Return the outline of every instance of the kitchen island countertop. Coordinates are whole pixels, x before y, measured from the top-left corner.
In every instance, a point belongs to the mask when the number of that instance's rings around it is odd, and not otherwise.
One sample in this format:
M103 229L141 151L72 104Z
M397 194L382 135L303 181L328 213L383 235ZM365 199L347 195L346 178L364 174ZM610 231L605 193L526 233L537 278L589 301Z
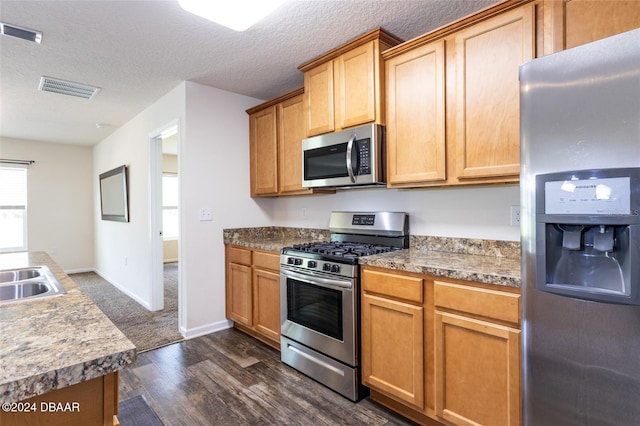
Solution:
M0 255L0 269L46 265L65 289L67 294L37 300L23 301L0 306L0 403L16 402L115 372L136 361L136 348L126 337L78 287L45 252L32 252Z

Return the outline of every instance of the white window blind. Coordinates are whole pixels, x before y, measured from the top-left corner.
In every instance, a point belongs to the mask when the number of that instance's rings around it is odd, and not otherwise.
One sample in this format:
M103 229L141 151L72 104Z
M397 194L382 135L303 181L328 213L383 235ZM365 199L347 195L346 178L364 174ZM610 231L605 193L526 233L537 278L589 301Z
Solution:
M0 169L0 252L4 252L27 251L27 167L15 166L2 166Z

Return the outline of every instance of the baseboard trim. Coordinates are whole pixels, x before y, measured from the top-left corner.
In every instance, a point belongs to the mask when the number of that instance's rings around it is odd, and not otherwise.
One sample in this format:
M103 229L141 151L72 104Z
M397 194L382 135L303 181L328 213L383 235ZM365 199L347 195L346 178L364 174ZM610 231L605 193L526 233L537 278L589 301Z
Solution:
M68 275L70 274L81 273L91 272L95 272L95 268L77 268L79 269L74 269L64 270L64 273Z
M121 291L141 305L148 310L152 312L151 306L148 302L144 300L121 285L98 270L94 270L94 272L107 281L119 290Z
M201 336L223 330L233 327L233 322L228 320L224 320L217 322L213 323L188 329L180 326L179 332L183 335L185 339L189 339Z

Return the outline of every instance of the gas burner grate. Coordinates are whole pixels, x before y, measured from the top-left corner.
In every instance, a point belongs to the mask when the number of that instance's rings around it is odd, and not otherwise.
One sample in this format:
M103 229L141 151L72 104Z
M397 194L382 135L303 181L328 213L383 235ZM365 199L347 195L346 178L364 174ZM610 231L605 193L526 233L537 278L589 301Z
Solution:
M389 246L370 244L343 242L319 242L315 243L298 244L291 247L295 250L308 253L322 254L340 257L355 258L397 250L400 248Z

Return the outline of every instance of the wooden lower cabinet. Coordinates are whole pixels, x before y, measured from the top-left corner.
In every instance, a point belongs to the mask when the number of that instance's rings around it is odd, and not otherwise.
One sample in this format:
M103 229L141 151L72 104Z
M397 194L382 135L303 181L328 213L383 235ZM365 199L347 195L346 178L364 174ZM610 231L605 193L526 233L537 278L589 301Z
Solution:
M90 380L86 381L21 401L21 412L6 412L4 408L0 412L0 426L57 426L80 425L98 425L111 426L120 424L116 416L118 412L118 371ZM27 405L31 412L24 412Z
M239 323L249 326L253 323L252 300L252 275L250 266L232 263L228 263L227 270L227 278L228 282L226 298L227 298L227 317Z
M423 325L424 311L423 307L381 297L365 294L362 299L363 349L363 380L366 385L380 389L393 396L420 409L424 408L424 370L423 366L424 338Z
M436 310L435 315L436 345L435 369L436 375L436 414L456 425L520 425L520 330L480 320Z
M279 258L278 254L231 246L226 246L226 314L228 318L234 321L234 327L255 337L273 347L279 350L280 338L280 291Z
M520 397L520 297L519 290L456 280L443 281L440 277L362 266L362 359L363 383L370 387L373 400L421 424L468 425L521 425Z
M253 271L253 304L254 318L253 325L256 330L270 339L276 342L280 341L280 279L279 272L275 272L261 269L255 267Z

